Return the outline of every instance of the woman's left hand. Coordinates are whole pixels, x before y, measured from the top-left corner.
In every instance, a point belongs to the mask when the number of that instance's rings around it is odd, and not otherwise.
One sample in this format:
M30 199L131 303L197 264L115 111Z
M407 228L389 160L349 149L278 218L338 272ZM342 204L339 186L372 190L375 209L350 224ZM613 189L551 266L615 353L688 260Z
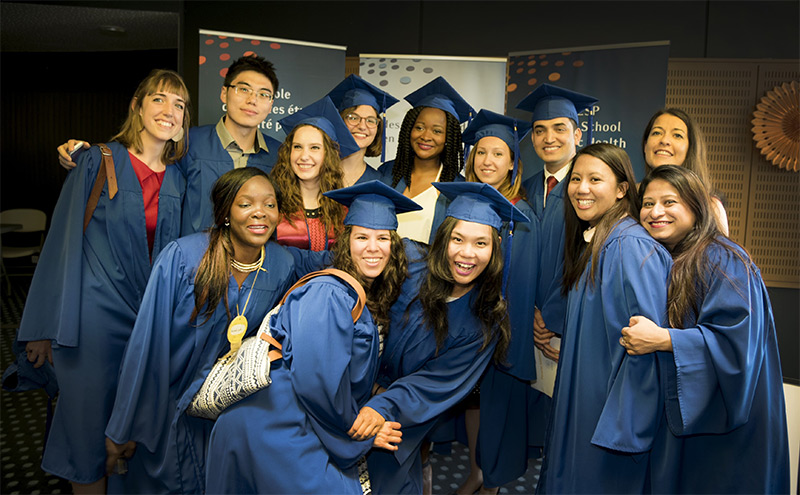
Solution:
M365 440L374 436L379 432L384 425L386 419L373 409L365 406L360 410L358 415L352 426L347 434L354 440L359 441Z
M672 347L671 338L668 330L657 325L654 322L643 316L632 316L629 322L629 326L622 329L622 336L620 339L620 345L624 347L629 355L640 355L652 353L658 351L663 351L672 352Z
M402 433L400 430L401 426L400 423L390 421L386 421L377 433L373 442L374 447L382 448L390 451L394 451L398 450L397 444L402 443Z

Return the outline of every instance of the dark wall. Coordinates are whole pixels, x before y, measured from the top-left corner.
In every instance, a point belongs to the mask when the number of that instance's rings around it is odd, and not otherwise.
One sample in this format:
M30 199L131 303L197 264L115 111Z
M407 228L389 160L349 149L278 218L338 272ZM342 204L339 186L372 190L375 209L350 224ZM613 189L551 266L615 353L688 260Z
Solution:
M50 219L67 172L58 165L56 147L70 138L86 139L91 142L102 142L116 134L126 115L130 99L140 81L154 68L177 69L177 50L157 50L144 52L73 53L2 53L0 76L0 162L0 209L19 208L36 208L45 211Z

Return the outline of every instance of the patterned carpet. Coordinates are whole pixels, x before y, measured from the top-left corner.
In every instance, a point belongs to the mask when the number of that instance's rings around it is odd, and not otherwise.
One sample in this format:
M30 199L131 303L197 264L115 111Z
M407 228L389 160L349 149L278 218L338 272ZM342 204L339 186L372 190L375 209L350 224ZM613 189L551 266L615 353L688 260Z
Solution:
M0 494L10 495L23 494L72 494L71 485L66 481L43 472L40 467L45 428L47 396L43 390L19 393L13 393L3 390L0 394ZM7 293L5 283L0 290L2 305L2 330L0 336L0 371L4 370L14 359L11 349L30 281L27 277L12 277L11 293ZM455 442L449 455L431 454L431 463L433 470L433 494L446 494L454 493L466 477L469 469L469 459L467 447ZM524 476L500 489L500 494L533 494L538 481L540 465L539 460L530 460L528 470Z

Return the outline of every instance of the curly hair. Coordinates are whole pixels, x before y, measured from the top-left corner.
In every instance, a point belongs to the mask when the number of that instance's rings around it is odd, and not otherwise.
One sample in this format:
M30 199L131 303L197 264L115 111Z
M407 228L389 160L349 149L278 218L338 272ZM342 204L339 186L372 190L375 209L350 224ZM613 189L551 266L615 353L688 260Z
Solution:
M357 279L365 289L367 296L367 301L366 305L373 317L375 323L382 326L382 334L387 335L389 331L390 321L390 309L399 296L402 285L408 274L408 262L402 240L395 230L390 230L391 248L391 258L381 274L373 280L371 284L359 273L352 258L350 250L350 237L352 230L352 225L346 225L337 239L332 248L334 267L345 271Z
M414 107L406 113L399 132L397 152L392 171L392 187L395 187L403 178L409 188L411 184L411 175L414 165L415 154L411 145L411 133L419 115L425 107ZM457 119L448 112L444 112L446 117L446 132L444 149L440 156L440 161L443 165L439 182L452 182L461 171L463 164L463 152L461 127Z
M383 148L382 136L383 132L383 120L376 111L376 116L378 119L378 124L376 128L376 135L371 144L367 147L365 156L372 157L380 156ZM341 111L340 115L345 122L346 123L345 117L349 114L354 112L358 108L354 106L355 107L349 107Z
M562 294L566 295L572 287L576 286L587 265L590 267L589 282L592 287L595 282L596 265L592 262L597 259L608 236L617 224L626 214L638 219L640 207L640 201L635 189L635 178L629 156L622 148L608 143L595 143L579 150L571 162L567 178L569 182L575 163L579 157L585 155L599 159L610 168L619 187L625 185L625 195L608 209L597 223L594 236L586 247L582 232L590 227L588 223L579 219L567 193L563 195L565 222L565 243L562 288Z
M148 96L161 91L173 93L182 97L185 103L183 119L181 124L183 135L177 142L169 140L164 147L161 158L165 164L171 164L177 162L186 154L188 147L188 130L190 126L190 98L188 89L180 75L171 70L155 69L139 84L133 96L126 119L122 125L119 132L110 139L116 141L128 148L132 148L138 153L142 152L141 132L144 126L140 113L144 100Z
M510 341L510 325L506 300L502 297L503 257L498 230L492 228L492 254L488 264L482 273L475 279L475 285L478 291L475 301L471 309L480 322L484 339L480 350L485 349L493 339L497 340L494 356L496 363L503 363ZM422 305L425 321L433 329L438 349L444 342L449 332L447 300L454 287L454 281L448 256L448 249L452 233L459 220L453 217L446 217L439 228L426 258L429 273L420 288L418 297Z
M234 253L234 249L230 237L230 227L225 225L238 192L245 183L255 177L263 177L269 181L269 177L260 169L253 167L246 167L225 172L214 184L211 193L214 217L214 224L209 230L209 245L201 260L195 277L194 290L195 306L191 316L191 321L200 315L205 316L204 324L211 316L222 299L225 303L225 307L229 320L231 315L227 298L230 273L230 263ZM279 189L274 186L279 212L281 207L281 197Z
M497 189L507 200L512 201L518 198L528 201L525 189L522 185L523 165L521 158L518 163L517 173L515 181L513 185L511 183L512 170L509 171L502 184ZM465 177L467 182L480 182L474 170L474 162L476 153L477 145L472 147L468 157L465 169ZM509 149L509 156L512 164L514 160L514 151Z
M334 232L334 237L338 236L346 213L344 207L339 203L326 197L322 193L344 187L339 155L338 146L325 132L320 130L323 137L323 144L325 155L320 171L320 190L318 194L318 199L320 207L320 217L326 230ZM270 175L273 181L283 194L283 213L292 225L297 221L303 219L305 210L300 185L300 181L291 167L291 149L294 137L298 129L311 124L304 124L293 128L279 148L277 161Z

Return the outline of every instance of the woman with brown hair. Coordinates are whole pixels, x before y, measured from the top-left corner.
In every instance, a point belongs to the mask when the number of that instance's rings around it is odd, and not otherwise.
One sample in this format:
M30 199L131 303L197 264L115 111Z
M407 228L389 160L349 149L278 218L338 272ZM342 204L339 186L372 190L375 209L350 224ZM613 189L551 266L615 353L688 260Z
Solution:
M359 148L331 100L327 96L279 122L288 135L278 151L278 160L271 172L271 177L283 196L283 218L277 229L278 242L284 245L316 251L326 250L330 248L341 231L345 210L342 205L324 196L325 192L343 188L343 175L339 159L357 152Z
M106 487L104 430L110 414L118 383L118 370L151 270L151 265L166 244L178 237L185 180L175 164L186 152L185 130L189 127L188 91L179 74L166 70L154 70L140 83L133 96L127 117L119 132L107 145L107 151L95 146L80 156L77 167L69 173L55 209L50 230L32 282L18 337L20 341L27 341L28 359L42 364L48 358L54 365L60 388L60 394L42 463L44 471L71 480L75 493L104 492ZM91 201L93 186L99 187L95 202Z
M666 165L655 169L641 183L642 206L639 218L645 229L670 250L674 260L667 299L667 320L660 326L644 316L632 314L629 325L623 329L619 343L630 356L656 356L662 393L666 398L657 437L651 453L650 491L656 493L789 493L789 455L782 376L774 323L769 296L759 271L746 250L720 233L713 212L713 203L699 177L686 168Z

